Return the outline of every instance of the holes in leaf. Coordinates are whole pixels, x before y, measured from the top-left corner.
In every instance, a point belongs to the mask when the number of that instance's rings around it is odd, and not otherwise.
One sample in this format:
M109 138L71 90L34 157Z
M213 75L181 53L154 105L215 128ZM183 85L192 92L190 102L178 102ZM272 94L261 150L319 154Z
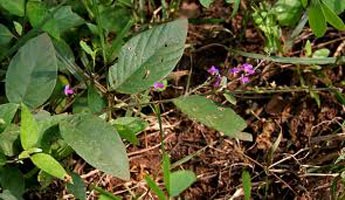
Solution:
M166 47L168 47L168 45L166 44L163 45Z

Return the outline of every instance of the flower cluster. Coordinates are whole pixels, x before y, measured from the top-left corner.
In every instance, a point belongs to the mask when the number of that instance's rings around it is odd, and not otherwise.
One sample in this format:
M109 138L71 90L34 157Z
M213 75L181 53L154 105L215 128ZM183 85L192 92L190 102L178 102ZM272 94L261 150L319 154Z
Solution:
M243 85L249 82L249 76L255 74L255 70L252 65L248 63L244 63L243 65L230 69L229 72L231 75L236 76L240 75L239 79ZM220 84L222 79L221 78L220 72L218 68L215 66L211 66L207 71L209 74L215 77L215 81L213 85L215 87L219 87Z
M234 75L235 76L239 75L241 72L240 80L242 84L248 83L249 81L249 76L254 74L255 72L255 70L252 65L248 63L244 63L244 64L238 67L235 67L229 70L230 74Z

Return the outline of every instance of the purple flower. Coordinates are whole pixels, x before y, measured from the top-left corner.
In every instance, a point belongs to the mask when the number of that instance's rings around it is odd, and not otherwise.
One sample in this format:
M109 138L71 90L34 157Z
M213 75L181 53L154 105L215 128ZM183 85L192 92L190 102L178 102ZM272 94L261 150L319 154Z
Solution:
M213 66L207 70L208 73L212 75L216 75L219 74L219 69L217 67Z
M214 83L213 84L214 87L219 87L222 79L220 75L217 75Z
M255 72L255 71L252 65L248 63L244 63L242 66L243 71L247 74L250 75L254 74Z
M160 82L155 82L153 85L154 89L159 90L160 89L164 89L165 86L164 83Z
M71 87L70 89L70 85L69 84L65 86L64 89L64 94L67 96L74 94L74 91Z
M241 69L237 68L239 67L235 67L231 69L230 68L229 72L234 75L238 75L236 74L240 73Z
M244 76L243 73L240 78L241 83L244 84L248 83L249 81L249 77L248 76Z

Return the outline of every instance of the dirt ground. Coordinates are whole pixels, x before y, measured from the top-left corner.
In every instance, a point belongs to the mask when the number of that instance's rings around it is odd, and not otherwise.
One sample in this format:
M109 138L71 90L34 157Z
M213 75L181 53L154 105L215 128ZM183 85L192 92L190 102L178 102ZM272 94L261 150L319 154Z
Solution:
M301 85L300 79L301 75L306 82L318 88L325 88L330 80L337 88L344 88L344 75L343 66L324 66L321 71L324 76L319 76L306 66L300 66L302 73L298 73L297 66L263 61L249 84L243 86L233 81L228 83L228 90L254 91L255 87L281 89L281 92L269 93L236 93L237 105L230 105L220 93L209 97L218 102L231 107L247 121L248 126L244 131L253 134L254 142L244 142L222 136L221 134L187 118L170 103L161 104L166 148L171 157L172 163L191 155L189 160L174 169L192 169L197 175L197 181L181 195L181 199L220 199L244 199L240 177L243 170L249 171L252 179L252 199L331 199L331 190L332 184L336 191L343 191L342 185L335 181L344 167L344 161L334 165L344 145L345 135L343 121L345 114L344 106L338 101L334 93L328 90L316 91L320 99L320 107L307 91L297 90ZM162 93L153 93L155 99L168 99L184 94L189 72L192 68L191 87L199 85L207 79L208 75L206 70L212 65L220 66L222 74L226 74L229 69L245 62L249 62L256 65L258 61L229 53L218 44L248 52L263 53L264 37L251 23L243 28L241 13L231 20L231 8L219 1L209 9L202 8L196 1L185 1L181 8L181 13L192 18L205 19L218 18L224 20L218 23L190 23L187 42L190 47L186 49L185 54L175 71L184 73L170 81L168 89ZM93 183L125 199L158 199L149 189L144 180L145 174L149 174L162 185L160 140L158 123L154 114L148 112L145 119L151 124L139 137L140 146L127 145L130 162L131 180L126 183L93 169L80 159L74 157L72 164L74 171L80 174L87 184ZM301 35L296 38L292 50L282 56L303 56L302 48L308 39L312 42L313 48L328 48L332 55L345 55L344 43L345 33L329 28L325 37L317 40L306 27ZM212 84L198 90L198 94L212 90ZM97 193L89 194L89 199L96 199ZM68 200L71 196L64 191L63 198ZM283 36L289 36L288 30L283 30ZM52 188L61 186L57 183ZM248 6L243 4L241 10ZM61 197L61 193L57 192L57 196Z

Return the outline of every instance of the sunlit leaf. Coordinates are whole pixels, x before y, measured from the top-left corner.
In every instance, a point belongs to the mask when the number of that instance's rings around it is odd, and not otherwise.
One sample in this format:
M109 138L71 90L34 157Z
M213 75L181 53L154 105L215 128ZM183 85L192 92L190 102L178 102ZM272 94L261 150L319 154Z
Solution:
M59 162L54 159L53 157L48 154L42 153L37 153L33 155L30 158L35 165L42 170L51 175L62 180L66 179L69 176Z

